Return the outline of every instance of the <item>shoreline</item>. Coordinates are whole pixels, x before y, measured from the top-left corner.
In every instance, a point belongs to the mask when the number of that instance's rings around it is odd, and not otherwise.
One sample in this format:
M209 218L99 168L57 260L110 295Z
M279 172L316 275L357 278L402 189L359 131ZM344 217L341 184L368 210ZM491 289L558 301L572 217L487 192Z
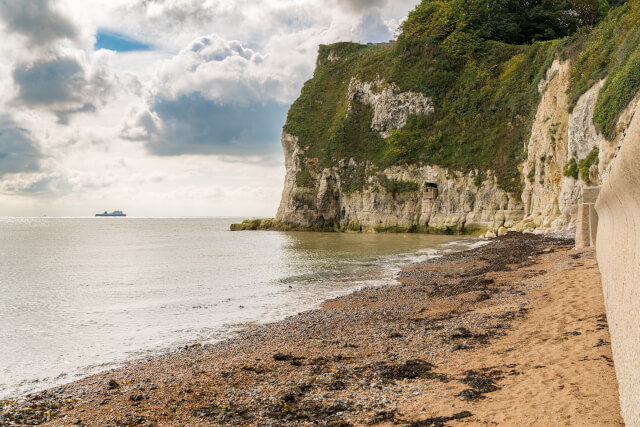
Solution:
M0 401L59 386L119 366L123 363L173 351L187 345L216 342L255 325L273 322L318 306L322 301L349 293L357 288L395 283L394 275L402 266L427 257L439 248L457 250L469 241L449 246L456 237L413 235L374 235L290 233L229 233L227 220L186 222L181 220L161 220L140 226L147 231L131 236L134 243L165 238L184 226L173 249L164 245L147 247L141 252L129 245L126 230L138 230L139 226L113 227L114 231L120 230L121 244L97 261L105 267L95 271L96 256L88 256L96 247L114 244L110 236L111 226L97 228L84 221L71 220L62 225L44 221L47 232L81 224L92 235L74 243L46 241L46 248L65 247L64 254L71 254L81 244L83 253L54 262L45 249L29 262L37 267L28 267L11 254L3 259L9 275L5 277L9 292L2 304L6 324L2 339L5 349L0 360ZM8 234L26 232L33 223L8 224ZM131 265L126 254L131 251L144 258ZM44 296L50 293L66 297L49 301ZM35 310L32 315L19 308L24 304ZM52 321L51 327L40 327L47 318ZM83 264L77 271L63 266ZM172 257L166 262L155 263L154 259ZM71 275L68 280L57 280L67 272ZM54 276L38 274L44 268Z
M488 244L489 240L479 240L473 239L468 236L456 236L455 240L440 244L439 249L426 248L417 249L411 252L380 256L373 261L384 276L373 276L369 273L363 281L363 276L359 275L358 280L354 282L354 277L347 278L332 274L331 279L323 278L323 282L330 279L352 284L342 290L334 290L313 302L306 301L302 306L283 313L245 322L233 323L220 333L223 337L212 340L203 340L195 339L174 345L141 350L136 355L92 365L81 365L75 371L63 372L54 378L66 378L60 381L54 381L50 378L30 380L23 380L24 382L39 383L41 385L14 391L5 392L0 397L0 402L16 400L35 395L45 390L55 389L81 380L88 377L115 370L132 363L180 351L184 345L195 345L210 346L239 336L250 329L271 324L310 311L320 309L325 302L334 299L343 297L367 288L373 289L385 286L398 285L397 277L408 266L419 264L454 252L467 250Z
M519 359L532 357L527 348L529 339L497 351L526 332L531 318L554 304L544 299L559 289L549 285L566 275L586 276L594 293L594 263L592 251L575 252L571 241L548 237L511 233L479 248L453 253L404 269L397 285L364 289L324 302L320 308L249 330L230 340L128 363L118 369L94 375L13 403L0 403L0 424L50 421L50 425L205 425L212 424L287 425L446 425L466 422L488 424L517 421L531 426L526 417L535 415L527 405L541 399L551 409L559 401L565 409L551 410L547 418L568 415L573 422L591 420L587 425L620 423L617 389L601 295L588 301L595 316L570 321L556 312L549 323L558 329L541 343L552 356L562 350L562 359L531 366ZM597 374L583 379L580 374L555 387L553 373L564 378L561 364L575 356L582 372L593 366ZM588 410L575 411L575 389L586 379L599 394L597 398L588 400ZM512 402L515 390L527 382L529 390L541 385L547 392ZM559 331L576 322L595 323L586 330ZM500 409L500 396L513 407L523 407L521 414ZM570 343L581 343L579 359L575 348L563 348ZM553 395L566 389L573 391L569 397ZM535 381L542 374L552 376Z

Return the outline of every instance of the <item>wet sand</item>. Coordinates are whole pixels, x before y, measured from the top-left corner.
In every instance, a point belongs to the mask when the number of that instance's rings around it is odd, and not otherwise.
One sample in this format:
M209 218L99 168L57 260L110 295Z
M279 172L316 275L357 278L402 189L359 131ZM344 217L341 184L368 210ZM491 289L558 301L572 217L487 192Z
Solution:
M243 333L235 339L208 346L198 345L128 365L23 399L0 403L0 425L47 422L51 425L364 425L454 426L459 425L530 425L611 426L622 425L599 274L593 250L575 251L571 240L511 233L484 247L454 254L403 271L398 285L364 290L324 303L321 308Z

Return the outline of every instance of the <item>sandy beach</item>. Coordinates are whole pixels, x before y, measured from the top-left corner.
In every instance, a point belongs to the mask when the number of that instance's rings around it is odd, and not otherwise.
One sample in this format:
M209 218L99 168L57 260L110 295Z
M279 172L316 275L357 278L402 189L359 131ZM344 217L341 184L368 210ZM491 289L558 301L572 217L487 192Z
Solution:
M446 425L557 426L621 426L622 422L599 273L593 250L574 250L572 240L511 233L480 248L452 254L403 270L397 285L363 290L324 303L321 308L242 333L237 338L211 345L193 345L162 356L131 362L124 367L24 398L0 402L0 425L38 424L57 425L276 425L375 425L442 426Z

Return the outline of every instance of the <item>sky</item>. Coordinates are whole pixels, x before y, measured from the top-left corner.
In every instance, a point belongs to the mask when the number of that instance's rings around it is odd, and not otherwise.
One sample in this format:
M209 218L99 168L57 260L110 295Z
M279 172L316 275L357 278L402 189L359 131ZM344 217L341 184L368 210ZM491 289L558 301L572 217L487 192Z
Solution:
M394 38L399 24L420 0L99 0L0 0L0 147L0 216L89 216L101 211L120 209L133 216L275 216L281 195L285 172L280 138L289 105L297 98L304 82L312 77L319 45L340 41L385 42Z

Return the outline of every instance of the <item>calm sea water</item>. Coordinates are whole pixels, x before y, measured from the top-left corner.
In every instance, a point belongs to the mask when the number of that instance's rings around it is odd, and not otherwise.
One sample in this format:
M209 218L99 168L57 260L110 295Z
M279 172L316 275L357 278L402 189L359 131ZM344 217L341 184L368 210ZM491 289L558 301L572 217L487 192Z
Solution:
M228 226L239 219L59 218L0 218L0 398L35 391L115 366L123 361L174 349L188 344L214 342L252 325L273 321L311 308L323 300L350 292L359 287L392 283L399 266L426 259L443 251L467 248L476 242L449 237L421 235L254 232L228 232Z

